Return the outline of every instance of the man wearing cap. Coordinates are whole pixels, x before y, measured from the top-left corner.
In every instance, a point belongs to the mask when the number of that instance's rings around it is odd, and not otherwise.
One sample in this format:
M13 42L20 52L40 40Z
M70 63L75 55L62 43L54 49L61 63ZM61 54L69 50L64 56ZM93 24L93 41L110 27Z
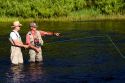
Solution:
M23 61L23 55L22 57L21 47L28 48L29 46L28 45L24 45L18 32L20 29L22 25L22 23L21 25L19 21L14 21L13 24L14 25L10 27L13 29L11 33L10 34L10 38L9 39L11 43L11 57L10 55L11 62L12 64L17 65L21 63L22 65Z
M49 32L38 30L37 29L38 26L37 26L35 22L31 22L33 23L30 23L30 31L27 33L26 38L26 44L28 44L29 45L31 49L29 49L29 53L30 57L29 61L31 62L35 62L35 61L39 62L43 61L42 54L41 44L42 46L43 44L43 40L41 36L50 35L60 36L60 33Z

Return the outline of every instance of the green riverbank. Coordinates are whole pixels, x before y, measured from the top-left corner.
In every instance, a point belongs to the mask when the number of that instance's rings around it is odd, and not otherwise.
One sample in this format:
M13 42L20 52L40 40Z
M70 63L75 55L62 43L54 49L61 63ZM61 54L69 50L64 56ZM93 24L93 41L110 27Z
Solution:
M66 16L68 17L64 16L62 17L58 17L44 18L22 18L18 17L20 18L16 17L0 17L0 22L12 22L16 20L23 21L23 22L38 21L43 21L58 22L66 22L70 21L68 22L77 21L96 21L111 20L117 20L115 21L120 20L125 20L125 15L104 15L90 16L84 16L80 15L82 16Z
M22 1L16 0L1 0L0 3L0 22L10 22L15 20L26 21L34 21L32 20L39 21L81 21L106 20L124 20L125 18L125 1L123 0L34 0L20 0Z

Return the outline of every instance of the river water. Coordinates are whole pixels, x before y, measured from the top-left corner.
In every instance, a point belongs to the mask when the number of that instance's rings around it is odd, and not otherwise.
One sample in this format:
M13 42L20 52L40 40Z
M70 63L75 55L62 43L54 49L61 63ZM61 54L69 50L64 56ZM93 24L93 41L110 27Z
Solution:
M23 65L15 66L11 65L10 60L10 44L8 40L9 34L11 30L10 26L11 26L12 23L0 23L0 56L1 54L0 61L0 83L72 83L124 83L125 81L125 28L125 21L85 21L83 22L38 22L39 27L38 28L39 30L50 31L59 32L63 35L61 37L49 36L47 36L43 37L44 43L43 48L42 46L43 51L43 55L44 61L41 63L29 63L28 60L29 56L28 55L28 50L22 48L22 50L24 58L24 63ZM26 23L22 22L23 26L20 31L20 34L22 37L23 42L25 43L25 36L27 32L29 29L29 24L27 21Z

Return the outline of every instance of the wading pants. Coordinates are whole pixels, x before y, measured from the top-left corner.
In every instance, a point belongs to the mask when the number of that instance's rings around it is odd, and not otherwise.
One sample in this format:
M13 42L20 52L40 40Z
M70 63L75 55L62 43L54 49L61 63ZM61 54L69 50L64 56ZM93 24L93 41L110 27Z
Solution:
M31 49L30 48L29 53L30 57L29 61L32 62L38 61L39 62L43 61L42 53L42 49L40 48L39 47L40 51L41 52L37 53L33 50Z
M23 63L23 58L22 54L21 49L20 47L12 46L11 47L11 57L10 55L11 62L12 64L16 64Z

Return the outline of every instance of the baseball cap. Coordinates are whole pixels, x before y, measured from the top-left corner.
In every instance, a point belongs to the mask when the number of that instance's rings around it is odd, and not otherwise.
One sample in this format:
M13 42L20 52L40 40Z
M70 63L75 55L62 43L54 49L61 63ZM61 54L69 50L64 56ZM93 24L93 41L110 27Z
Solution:
M30 27L34 27L37 28L38 27L36 23L35 22L31 22L33 23L30 23Z

